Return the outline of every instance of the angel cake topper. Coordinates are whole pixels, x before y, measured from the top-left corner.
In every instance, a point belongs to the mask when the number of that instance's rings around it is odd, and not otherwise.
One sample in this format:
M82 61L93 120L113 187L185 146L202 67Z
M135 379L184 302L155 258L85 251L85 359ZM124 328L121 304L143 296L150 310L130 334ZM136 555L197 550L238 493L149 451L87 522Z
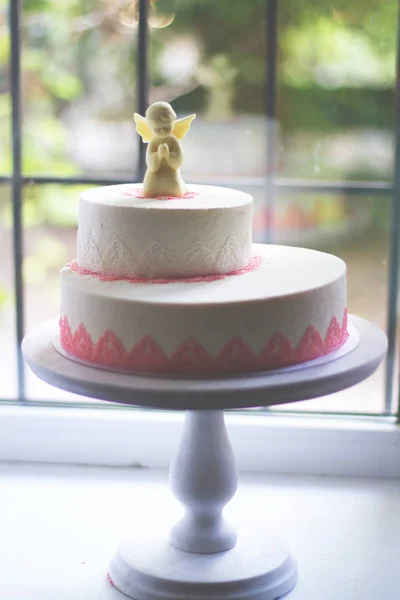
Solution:
M147 109L145 118L135 112L134 117L136 128L144 143L149 143L146 153L147 170L143 182L143 195L148 198L163 197L182 197L187 191L187 187L181 177L180 171L183 161L183 152L179 142L187 133L196 114L177 120L176 114L170 105L165 102L156 102Z

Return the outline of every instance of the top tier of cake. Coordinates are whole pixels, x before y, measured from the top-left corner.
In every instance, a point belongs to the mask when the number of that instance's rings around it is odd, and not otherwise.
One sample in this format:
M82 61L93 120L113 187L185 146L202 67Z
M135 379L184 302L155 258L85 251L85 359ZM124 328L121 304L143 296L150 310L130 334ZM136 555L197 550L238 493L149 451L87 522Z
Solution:
M252 235L252 198L248 194L232 189L209 186L192 185L186 195L181 198L154 199L144 198L141 185L125 184L92 189L80 194L77 259L80 268L106 276L134 278L186 278L228 273L242 269L251 261Z

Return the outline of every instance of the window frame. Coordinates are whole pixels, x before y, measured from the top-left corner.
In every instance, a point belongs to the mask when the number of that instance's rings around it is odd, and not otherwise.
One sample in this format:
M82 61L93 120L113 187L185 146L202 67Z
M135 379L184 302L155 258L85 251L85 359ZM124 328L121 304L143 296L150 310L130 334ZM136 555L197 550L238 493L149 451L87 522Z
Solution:
M294 412L290 415L251 413L228 413L227 420L240 468L248 470L301 472L305 473L400 476L400 430L396 423L393 401L396 351L400 240L400 189L400 35L398 40L396 75L396 96L395 165L393 182L329 182L288 180L277 177L277 114L278 0L265 0L265 20L267 47L267 73L265 107L267 122L267 154L269 167L266 182L266 203L271 207L278 192L305 193L337 192L364 194L381 194L392 198L389 266L388 351L386 367L385 414L391 416L364 417L311 415ZM43 177L24 176L22 168L21 51L21 0L9 0L10 52L10 80L12 99L13 163L11 176L0 176L0 182L10 183L12 187L13 215L13 253L15 264L16 330L17 346L18 402L0 404L0 460L36 460L54 462L80 462L84 464L142 464L153 467L167 467L183 416L177 414L110 408L47 406L25 400L25 368L20 346L24 333L24 302L22 269L23 251L22 196L25 185L60 183L64 184L89 183L101 185L124 182L120 179ZM143 114L148 104L149 86L147 0L139 0L138 47L138 92L137 110ZM141 181L145 166L143 145L139 144L140 154L133 181ZM104 434L103 446L91 444L95 430ZM400 405L397 398L397 422L400 418ZM270 241L272 232L268 230L266 241ZM397 28L400 32L400 15Z

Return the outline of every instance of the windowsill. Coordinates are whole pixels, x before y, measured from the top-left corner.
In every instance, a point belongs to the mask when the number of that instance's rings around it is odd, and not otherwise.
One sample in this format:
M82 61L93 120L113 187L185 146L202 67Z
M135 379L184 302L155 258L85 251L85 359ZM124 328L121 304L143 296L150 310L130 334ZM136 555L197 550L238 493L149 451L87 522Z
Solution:
M2 575L0 579L0 597L15 600L79 600L121 600L124 596L111 587L107 579L108 563L120 541L143 524L155 526L161 520L173 523L180 516L180 508L168 489L167 471L144 469L0 463L0 532L0 560ZM237 495L226 510L226 515L238 526L263 527L286 541L298 563L300 580L288 600L354 600L360 598L364 600L393 600L397 598L400 581L398 566L398 551L400 535L400 479L389 479L243 474Z
M127 410L119 408L104 410L85 408L38 406L9 406L0 406L1 431L0 440L0 460L112 466L121 467L138 466L167 469L181 434L184 415L180 413L134 410ZM325 417L321 416L263 414L254 412L238 413L227 411L225 419L239 469L245 471L324 475L338 475L400 477L400 427L390 419Z

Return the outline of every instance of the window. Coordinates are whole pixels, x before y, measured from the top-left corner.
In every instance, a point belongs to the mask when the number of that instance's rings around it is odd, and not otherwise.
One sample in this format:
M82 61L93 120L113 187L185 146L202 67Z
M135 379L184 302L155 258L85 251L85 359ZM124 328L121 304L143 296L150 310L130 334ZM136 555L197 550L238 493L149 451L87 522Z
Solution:
M254 233L256 240L299 245L325 250L343 257L348 265L349 310L380 325L389 333L388 359L368 381L343 393L274 410L274 423L300 423L280 413L308 413L383 417L378 427L390 427L398 411L398 368L396 356L400 215L397 199L400 182L400 135L394 123L400 112L396 71L397 2L390 0L381 5L369 0L302 1L255 0L251 3L203 0L76 0L61 3L54 0L0 1L0 234L0 332L4 357L0 365L2 405L23 404L26 417L39 419L39 406L69 407L71 415L87 416L117 409L51 388L26 371L18 349L24 331L58 313L58 270L75 252L78 193L86 186L141 180L143 172L143 149L133 127L132 111L144 112L148 102L163 99L172 102L177 112L197 112L199 116L190 139L185 140L185 178L194 182L223 184L251 192L255 201ZM248 417L264 427L264 411L252 411ZM206 143L215 127L219 131L212 154ZM175 424L175 416L161 417Z

